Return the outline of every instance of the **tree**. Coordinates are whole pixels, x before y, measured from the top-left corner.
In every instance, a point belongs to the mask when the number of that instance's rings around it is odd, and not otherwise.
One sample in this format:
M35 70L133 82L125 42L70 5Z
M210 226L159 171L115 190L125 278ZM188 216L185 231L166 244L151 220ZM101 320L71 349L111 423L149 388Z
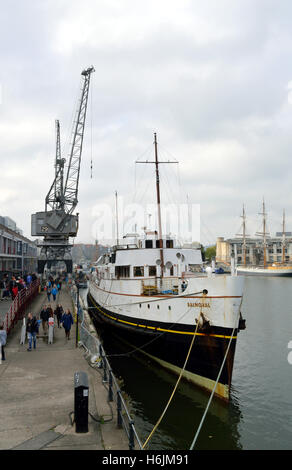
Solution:
M208 247L205 250L205 257L206 261L211 261L212 258L216 256L216 245Z

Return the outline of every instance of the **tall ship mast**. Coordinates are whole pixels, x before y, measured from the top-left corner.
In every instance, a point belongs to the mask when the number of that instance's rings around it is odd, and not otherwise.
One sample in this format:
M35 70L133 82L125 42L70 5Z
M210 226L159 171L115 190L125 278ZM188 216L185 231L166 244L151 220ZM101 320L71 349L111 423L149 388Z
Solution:
M283 211L282 234L282 263L284 264L286 260L285 256L286 242L286 236L285 219L285 208Z
M247 238L246 231L246 216L244 204L243 203L242 215L240 216L242 219L242 234L238 234L236 235L242 237L243 241L242 245L243 255L243 265L246 266L246 250L247 252L246 245L246 236Z
M245 322L241 316L241 309L244 279L235 273L222 275L213 273L211 268L204 269L201 253L201 245L192 243L192 248L177 241L175 236L163 233L160 209L160 191L159 164L157 142L157 137L154 133L154 160L143 162L155 164L156 194L158 209L158 230L149 231L145 228L144 234L126 234L107 253L100 257L94 266L89 286L89 301L93 317L113 334L126 343L129 350L144 354L151 360L194 384L209 390L214 390L215 394L225 400L229 399L236 344L239 330L245 328Z
M264 268L266 268L267 264L267 251L266 253L267 247L267 235L269 235L266 230L266 224L267 226L266 217L267 215L265 211L265 203L263 198L262 208L262 212L258 214L263 216L262 217L263 231L261 232L257 232L256 235L258 235L262 236L263 240L262 244L263 248L263 260Z

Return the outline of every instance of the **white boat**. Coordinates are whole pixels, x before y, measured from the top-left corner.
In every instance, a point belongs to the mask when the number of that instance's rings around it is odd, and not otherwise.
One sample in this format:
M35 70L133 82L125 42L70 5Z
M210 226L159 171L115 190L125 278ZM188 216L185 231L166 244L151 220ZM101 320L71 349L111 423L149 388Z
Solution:
M278 276L287 277L292 276L292 267L279 265L280 266L269 266L265 268L263 267L250 267L238 266L237 269L237 273L240 275L247 275L268 276Z
M212 273L211 267L204 274L200 248L184 248L174 238L163 236L161 231L159 178L156 135L155 137L155 157L159 226L159 230L150 232L146 230L141 237L137 234L127 235L106 254L100 257L94 268L89 284L89 299L94 317L129 345L129 350L137 347L137 353L143 353L163 366L176 373L180 373L189 354L183 373L184 378L209 390L213 390L222 364L226 357L222 371L215 390L216 395L227 400L229 396L238 331L245 328L245 323L240 314L244 283L244 276L237 276L235 269L228 275Z

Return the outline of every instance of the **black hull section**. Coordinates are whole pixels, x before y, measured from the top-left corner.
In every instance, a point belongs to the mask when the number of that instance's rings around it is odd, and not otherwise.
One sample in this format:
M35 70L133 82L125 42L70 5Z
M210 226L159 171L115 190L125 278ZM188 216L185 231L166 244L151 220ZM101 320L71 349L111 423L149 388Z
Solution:
M159 322L151 322L116 314L100 306L90 295L89 300L92 307L90 311L96 320L112 330L124 341L137 348L165 367L174 372L179 373L184 364L197 325L177 324L173 325ZM229 343L232 329L216 327L211 327L207 332L197 331L193 346L185 370L183 377L209 390L213 389ZM232 374L236 343L237 331L236 329L215 393L216 395L228 400Z

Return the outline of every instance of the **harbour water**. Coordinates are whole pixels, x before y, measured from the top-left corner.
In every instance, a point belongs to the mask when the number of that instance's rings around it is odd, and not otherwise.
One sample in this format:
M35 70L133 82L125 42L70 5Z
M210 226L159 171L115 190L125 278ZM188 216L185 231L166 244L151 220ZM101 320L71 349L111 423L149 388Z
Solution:
M242 314L246 321L247 329L239 332L236 351L230 403L226 404L214 398L196 443L195 449L250 450L292 450L292 312L292 278L280 278L246 277ZM176 377L141 356L125 355L130 349L122 344L110 335L102 333L105 351L110 355L110 361L115 375L121 379L123 391L127 397L140 438L144 442L159 418L168 400L176 382ZM165 450L185 450L189 449L209 398L209 394L183 381L179 386L168 410L149 444L148 449ZM289 351L291 359L289 363Z

